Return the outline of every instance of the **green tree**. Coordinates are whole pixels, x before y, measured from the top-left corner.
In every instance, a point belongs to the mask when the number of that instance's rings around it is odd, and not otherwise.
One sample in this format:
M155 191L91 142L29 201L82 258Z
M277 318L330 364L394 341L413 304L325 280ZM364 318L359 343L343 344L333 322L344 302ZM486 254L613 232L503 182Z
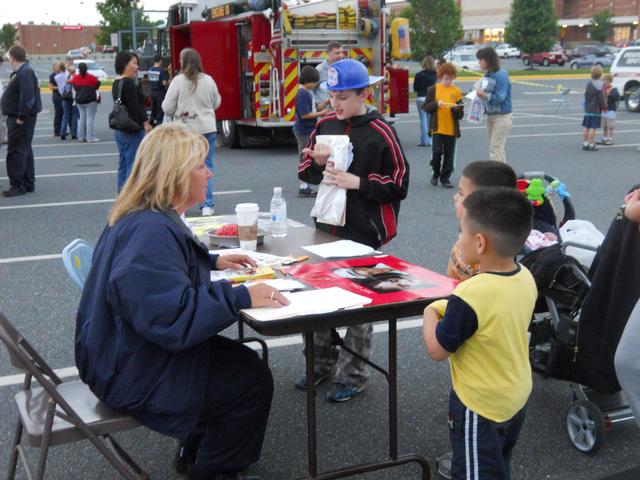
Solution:
M0 29L0 47L6 50L14 43L17 31L14 25L8 23L3 25Z
M511 15L505 30L505 42L520 48L523 53L535 53L548 51L554 43L558 33L557 18L553 0L513 0L511 6Z
M589 28L591 39L600 42L604 42L609 39L613 32L612 12L607 9L594 15L591 21L591 24Z
M131 30L131 10L143 10L139 0L104 0L96 4L96 9L103 19L99 22L101 28L99 33L95 36L97 44L110 44L110 34L115 33L119 30ZM151 22L148 17L141 12L136 13L136 24L137 28L148 28L164 23L161 21L155 22Z
M411 32L411 46L413 58L419 60L426 55L439 56L446 50L451 49L455 42L463 36L460 9L456 4L455 0L409 0L410 6L403 9L399 16L409 19Z

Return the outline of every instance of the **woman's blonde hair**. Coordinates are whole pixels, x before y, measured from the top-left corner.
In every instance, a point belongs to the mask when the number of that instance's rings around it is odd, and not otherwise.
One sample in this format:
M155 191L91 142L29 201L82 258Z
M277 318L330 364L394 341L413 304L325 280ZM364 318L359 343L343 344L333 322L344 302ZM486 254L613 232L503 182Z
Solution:
M181 72L186 78L192 82L193 86L192 93L196 91L198 79L203 70L202 62L200 54L195 50L191 48L186 48L180 51L180 58Z
M190 173L204 159L208 152L208 141L184 124L170 123L155 127L142 141L137 151L132 172L112 207L109 217L109 225L113 226L116 222L129 213L142 210L167 211L176 206L183 205L187 199L190 188Z
M421 64L421 68L424 70L431 70L435 71L436 70L435 61L433 57L431 56L425 56L422 60Z

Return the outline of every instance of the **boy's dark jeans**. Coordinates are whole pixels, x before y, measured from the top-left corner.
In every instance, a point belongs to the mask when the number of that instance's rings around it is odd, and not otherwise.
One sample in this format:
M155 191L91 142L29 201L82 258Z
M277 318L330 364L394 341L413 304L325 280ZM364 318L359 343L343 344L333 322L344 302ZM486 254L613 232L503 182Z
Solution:
M430 164L433 170L433 178L439 178L442 184L449 182L454 168L456 137L452 135L446 135L434 134L432 137L432 159Z
M452 480L458 480L479 478L485 480L511 480L511 462L512 452L517 440L525 418L525 411L524 407L509 420L501 423L494 422L483 417L468 409L459 399L453 389L450 394L449 413L450 439L453 450L451 468Z

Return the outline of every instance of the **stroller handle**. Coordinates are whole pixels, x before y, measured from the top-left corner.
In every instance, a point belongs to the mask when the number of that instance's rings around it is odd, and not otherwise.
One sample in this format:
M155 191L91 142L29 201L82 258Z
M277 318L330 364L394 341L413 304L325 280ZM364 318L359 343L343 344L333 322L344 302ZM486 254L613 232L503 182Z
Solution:
M590 244L586 244L574 241L567 241L562 243L561 248L562 253L565 254L568 247L573 247L594 252L598 252L598 247L594 247L594 246Z

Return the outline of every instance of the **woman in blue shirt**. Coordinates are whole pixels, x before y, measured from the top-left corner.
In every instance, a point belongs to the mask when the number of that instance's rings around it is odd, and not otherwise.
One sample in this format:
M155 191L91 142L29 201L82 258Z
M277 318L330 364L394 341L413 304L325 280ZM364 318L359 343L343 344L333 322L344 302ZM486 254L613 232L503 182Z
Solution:
M493 47L487 47L479 50L476 54L480 67L485 71L484 75L495 82L495 88L490 94L481 88L476 90L479 97L483 99L487 116L487 126L489 138L489 152L490 160L499 161L506 163L506 141L512 127L511 83L507 72L501 68L499 58Z

